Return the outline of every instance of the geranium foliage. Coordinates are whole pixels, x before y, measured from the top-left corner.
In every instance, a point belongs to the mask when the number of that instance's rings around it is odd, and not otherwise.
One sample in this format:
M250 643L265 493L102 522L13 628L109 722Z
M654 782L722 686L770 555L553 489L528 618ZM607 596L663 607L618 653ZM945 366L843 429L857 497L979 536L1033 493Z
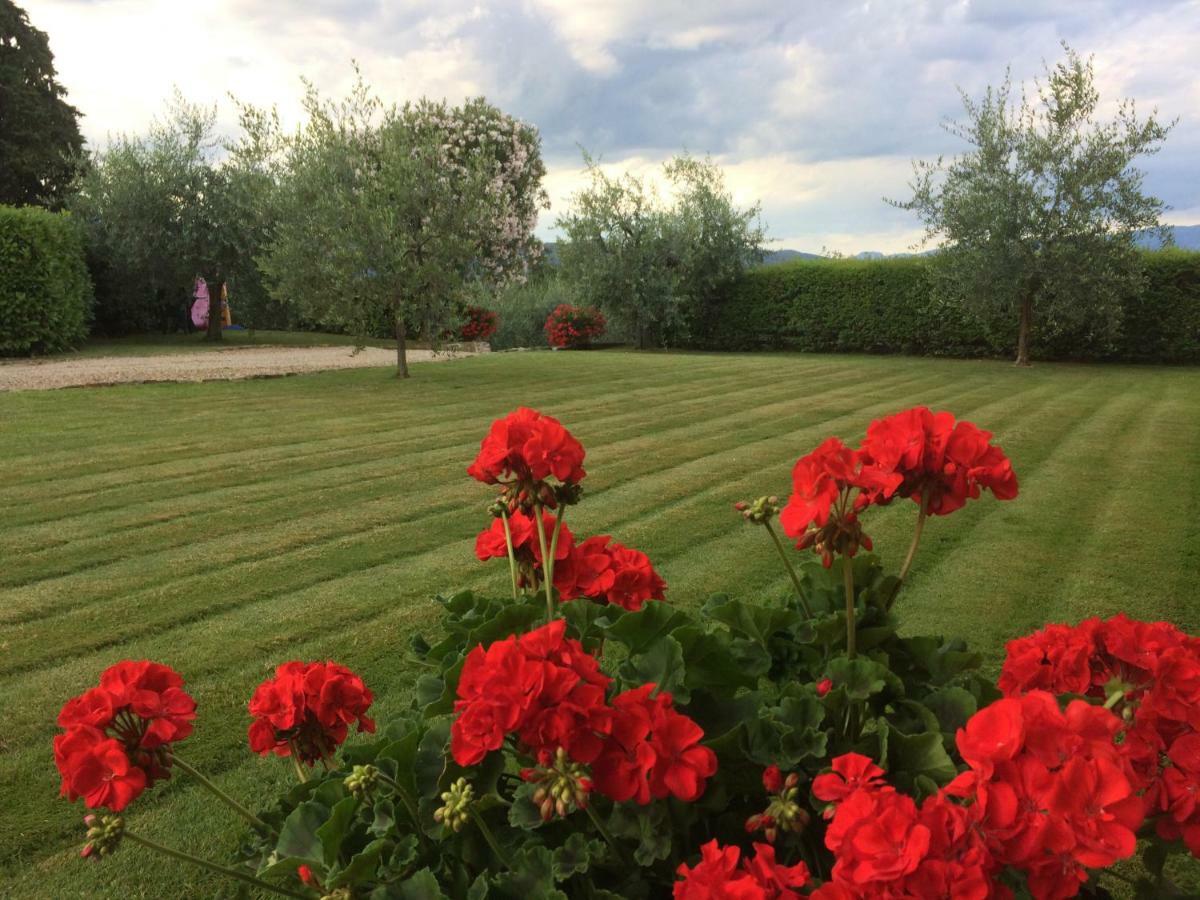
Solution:
M265 810L252 814L181 760L174 746L189 735L196 712L176 672L152 663L121 663L63 708L55 751L66 796L112 814L90 817L85 856L107 857L128 839L285 896L312 898L682 898L866 900L1104 897L1109 879L1133 880L1139 897L1168 896L1167 856L1200 851L1200 642L1170 625L1116 617L1048 628L1009 643L998 686L979 672L980 658L958 640L901 634L895 607L928 517L949 515L984 494L1011 501L1019 490L1011 462L988 432L948 414L917 408L871 423L860 447L831 438L796 462L788 501L769 495L735 505L748 524L765 529L792 581L786 595L677 604L648 556L606 535L584 536L565 523L588 478L584 445L554 417L523 407L493 423L467 473L496 492L475 545L477 559L506 561L510 588L502 597L463 592L440 598L441 628L407 648L422 670L405 711L376 730L371 691L357 674L331 661L285 662L248 702L250 750L291 758L299 783ZM236 863L227 867L157 845L116 815L176 767L197 778L252 826ZM865 531L874 506L911 501L915 534L899 574L885 572ZM1109 874L1141 849L1142 862Z

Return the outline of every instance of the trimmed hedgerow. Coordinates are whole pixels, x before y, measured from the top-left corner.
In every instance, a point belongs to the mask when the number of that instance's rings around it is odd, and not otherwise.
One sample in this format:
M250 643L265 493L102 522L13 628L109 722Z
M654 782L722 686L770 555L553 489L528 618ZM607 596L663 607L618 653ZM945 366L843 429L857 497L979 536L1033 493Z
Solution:
M26 355L59 351L72 348L87 336L92 297L92 288L85 262L82 234L67 214L49 212L40 208L0 206L0 355Z
M801 261L749 271L697 331L696 342L702 346L732 350L785 349L819 352L858 352L970 357L1007 355L1015 345L1015 327L998 327L935 290L930 261L921 257L880 260L831 260ZM1200 254L1176 250L1144 254L1144 288L1124 301L1122 331L1113 344L1100 347L1087 334L1071 335L1060 327L1035 328L1035 354L1043 358L1096 359L1174 363L1200 361Z

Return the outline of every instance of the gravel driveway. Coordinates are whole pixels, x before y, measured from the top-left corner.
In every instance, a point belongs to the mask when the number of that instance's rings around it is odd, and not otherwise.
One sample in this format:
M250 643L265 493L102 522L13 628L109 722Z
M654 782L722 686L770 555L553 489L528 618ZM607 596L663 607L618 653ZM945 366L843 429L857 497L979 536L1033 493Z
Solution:
M240 379L339 369L396 366L395 351L367 347L355 354L346 346L319 347L255 347L153 356L118 356L7 362L0 364L0 391L43 390L67 387L147 382L192 382ZM408 350L408 362L451 359L472 354Z

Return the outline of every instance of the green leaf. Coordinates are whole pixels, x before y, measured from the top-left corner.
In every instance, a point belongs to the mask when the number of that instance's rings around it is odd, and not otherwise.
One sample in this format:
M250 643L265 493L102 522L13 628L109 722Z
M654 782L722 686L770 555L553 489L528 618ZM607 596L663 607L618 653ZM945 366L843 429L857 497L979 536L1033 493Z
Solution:
M803 621L799 613L788 608L768 607L735 600L726 600L722 602L717 598L711 598L704 608L704 612L717 621L724 623L733 633L748 638L764 649L768 649L768 641L776 633L789 630Z
M544 823L539 810L532 800L532 796L538 786L530 783L522 783L515 791L512 803L508 812L508 821L513 827L525 830L531 830L541 827Z
M386 839L376 839L370 843L361 851L352 858L345 868L330 877L326 882L325 887L330 890L346 885L355 885L374 880L383 851L390 846L390 841Z
M427 868L423 868L399 885L396 889L394 895L401 900L448 900L432 871Z
M523 848L511 857L511 870L494 877L494 883L505 895L524 900L567 900L567 896L555 887L554 863L551 851L541 845Z
M899 693L903 693L903 688L898 679L885 666L872 660L860 657L852 660L844 656L832 658L827 665L827 671L835 686L844 688L850 700L864 700L882 691L890 684L894 687L899 687Z
M296 858L320 864L323 859L323 845L317 832L329 817L329 808L312 800L299 805L284 821L276 847L276 852L279 858Z
M687 625L676 629L670 636L679 643L686 665L685 685L691 690L705 688L729 692L739 687L755 687L760 675L765 674L770 664L770 657L754 643L744 643L744 647L758 654L755 662L735 656L734 644L728 633L723 631L708 632L697 625Z
M427 799L433 799L440 791L440 781L447 768L450 722L449 718L442 718L431 723L429 728L422 736L415 755L413 765L413 778L420 796Z
M927 733L908 736L892 729L889 737L888 752L889 761L888 772L906 776L911 780L919 776L925 776L933 780L939 786L947 783L955 777L957 769L953 761L947 753L940 733Z
M663 637L646 652L633 656L622 665L619 671L623 680L635 686L651 683L657 686L655 693L667 692L678 696L680 702L687 703L687 693L684 683L685 671L683 651L678 641L669 635Z
M657 802L646 806L618 805L614 807L608 823L609 829L615 837L636 841L638 845L634 852L635 861L641 866L649 866L668 857L671 851L672 841L668 818L662 804Z
M554 878L558 881L563 881L577 874L586 873L593 859L601 858L607 851L605 843L598 839L588 839L586 835L580 832L575 832L569 836L563 845L554 850L552 863Z
M631 655L643 653L676 628L689 622L689 616L675 607L661 601L648 601L641 610L623 615L608 629L608 637L627 646Z
M334 805L326 822L317 829L316 834L323 849L323 856L326 866L332 866L337 859L348 828L354 817L358 803L355 797L351 796L343 799Z
M960 728L964 727L967 721L978 709L977 699L969 692L961 687L944 687L924 697L922 702L934 713L943 732L953 735Z

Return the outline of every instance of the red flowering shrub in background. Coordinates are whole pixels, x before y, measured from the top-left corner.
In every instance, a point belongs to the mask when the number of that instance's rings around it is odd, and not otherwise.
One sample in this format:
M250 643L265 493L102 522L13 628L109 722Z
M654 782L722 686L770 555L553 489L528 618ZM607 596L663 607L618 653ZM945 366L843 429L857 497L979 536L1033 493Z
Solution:
M586 346L594 339L603 335L606 328L606 317L595 307L578 307L560 303L547 318L544 329L549 345L555 348L577 348Z
M249 703L249 711L254 720L249 727L248 737L251 750L260 755L294 756L310 765L327 758L346 740L349 725L356 724L359 732L375 732L375 723L366 713L374 698L359 676L334 662L306 662L292 661L279 666L274 677L263 682L257 687Z
M489 340L498 328L498 315L496 311L476 306L468 306L464 312L465 320L459 331L459 338L464 341L481 342Z
M183 678L171 668L148 661L123 661L103 671L99 685L66 702L59 714L57 723L66 731L54 739L54 757L62 779L61 793L72 801L82 796L88 808L104 807L119 812L157 780L170 778L172 744L190 735L195 714L195 702L183 689Z

